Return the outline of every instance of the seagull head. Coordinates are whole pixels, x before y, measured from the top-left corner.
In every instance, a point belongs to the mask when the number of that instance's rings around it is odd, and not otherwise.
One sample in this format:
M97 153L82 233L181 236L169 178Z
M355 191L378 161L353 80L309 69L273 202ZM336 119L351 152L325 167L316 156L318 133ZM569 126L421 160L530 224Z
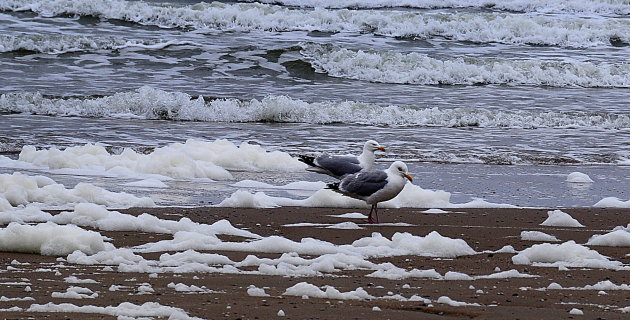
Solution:
M367 150L373 152L377 150L384 151L386 151L386 148L382 146L377 142L373 140L369 140L365 143L364 147L364 150Z
M407 179L412 182L413 181L413 177L408 173L408 169L406 164L404 162L400 161L396 161L390 166L389 171L394 174L397 174Z

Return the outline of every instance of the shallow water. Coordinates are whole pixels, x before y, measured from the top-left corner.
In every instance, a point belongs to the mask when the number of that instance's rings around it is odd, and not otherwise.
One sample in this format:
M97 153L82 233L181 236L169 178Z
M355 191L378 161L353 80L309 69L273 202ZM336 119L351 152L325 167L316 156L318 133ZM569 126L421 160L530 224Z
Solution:
M0 85L0 151L14 158L24 145L67 147L96 142L109 146L114 154L126 147L145 152L176 141L226 139L235 143L246 141L289 153L357 153L365 139L376 139L390 150L377 158L382 168L394 160L406 160L422 188L449 190L453 202L462 203L478 196L492 202L528 206L589 206L607 196L628 199L627 160L630 155L630 114L626 105L629 99L630 10L624 1L567 1L561 6L544 2L506 1L490 9L479 1L408 3L406 7L392 7L389 1L364 1L365 8L343 8L344 2L320 2L333 8L312 8L310 1L286 1L287 6L230 2L203 4L193 1L165 1L133 2L101 0L63 1L0 1L0 62L3 74ZM133 192L156 194L159 204L190 205L219 201L235 191L230 182L179 181L165 191L137 190ZM252 179L276 183L327 178L306 173L287 176L274 172L236 172L235 179ZM566 174L575 171L587 173L595 182L586 186L565 183ZM117 189L122 182L105 178L58 176L69 183L83 179ZM298 198L306 195L268 190L264 192ZM2 172L13 172L15 168L1 168Z

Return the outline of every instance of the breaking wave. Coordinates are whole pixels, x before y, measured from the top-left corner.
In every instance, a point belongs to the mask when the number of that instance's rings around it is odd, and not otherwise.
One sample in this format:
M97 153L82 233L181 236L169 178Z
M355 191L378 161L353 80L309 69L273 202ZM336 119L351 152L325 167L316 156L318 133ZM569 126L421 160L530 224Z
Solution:
M313 8L317 7L335 9L349 8L354 9L408 8L425 9L437 9L482 8L507 11L529 13L571 13L630 15L630 2L626 0L558 0L554 1L544 0L500 0L496 1L490 0L427 0L423 1L413 0L244 0L248 2L257 2L307 8Z
M487 59L470 57L445 60L433 58L421 53L402 53L394 51L372 51L350 50L336 46L310 43L303 43L301 52L317 71L322 72L334 77L363 80L373 82L407 84L442 85L501 84L564 87L630 87L630 64L616 64L581 62L569 62L530 60Z
M181 92L169 92L150 87L143 87L133 91L102 97L69 98L48 97L35 93L8 93L0 96L0 112L25 113L62 116L105 117L221 122L275 122L328 124L335 123L398 126L476 127L549 128L586 128L613 129L630 128L630 114L572 112L532 111L504 111L487 108L474 108L462 107L449 109L433 107L401 106L394 105L386 106L350 101L337 102L331 101L311 103L285 96L268 96L260 100L216 99L205 99L200 96L196 98Z
M118 50L133 47L155 50L163 49L170 46L192 44L188 42L174 41L157 41L153 40L142 41L103 37L78 36L74 35L27 34L13 35L0 35L0 52L22 52L35 53L58 54L77 52L92 52L102 50Z
M241 31L261 30L276 31L310 31L370 33L392 37L425 39L442 38L480 43L526 44L582 48L587 47L617 45L626 45L630 43L630 24L618 19L593 19L565 16L558 17L543 15L534 16L500 13L436 13L372 10L332 10L321 8L302 10L263 4L249 4L201 3L188 6L171 6L132 1L110 0L38 0L27 2L13 0L0 0L0 10L31 11L44 16L75 15L127 21L135 23L171 28L215 29Z

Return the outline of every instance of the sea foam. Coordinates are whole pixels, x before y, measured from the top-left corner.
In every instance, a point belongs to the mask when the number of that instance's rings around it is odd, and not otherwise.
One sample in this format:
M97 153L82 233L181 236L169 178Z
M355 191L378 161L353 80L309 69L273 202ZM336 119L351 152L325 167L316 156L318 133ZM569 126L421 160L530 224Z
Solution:
M34 225L25 225L13 222L4 228L0 228L0 251L35 253L46 255L67 255L77 250L89 254L93 254L105 250L114 249L112 245L103 241L104 237L98 232L85 230L79 227L72 225L61 226L51 222Z
M52 208L61 206L66 207L79 203L83 203L87 202L112 207L127 207L134 206L149 207L155 205L152 199L145 197L138 197L124 192L120 193L112 192L92 184L83 182L79 183L73 188L68 188L47 177L41 176L31 176L16 172L12 174L0 174L0 212L13 210L14 207L34 205L38 207Z
M263 147L245 142L237 145L225 140L205 141L190 139L183 143L173 143L163 147L157 148L151 153L143 154L127 148L119 154L112 154L102 145L89 143L81 146L69 147L61 150L56 148L42 149L38 150L32 146L25 146L20 153L18 160L12 160L5 157L0 158L0 162L10 165L18 166L22 163L32 164L39 168L52 169L70 169L77 170L83 173L130 177L135 178L148 176L164 180L171 178L207 178L220 180L231 179L232 175L227 169L295 171L304 169L304 165L286 153L278 151L267 151Z
M59 54L75 52L93 52L101 50L118 50L126 48L161 49L171 46L177 45L192 44L188 42L149 40L141 41L129 39L130 40L111 37L97 37L81 35L65 35L43 34L21 34L19 35L0 35L0 52L10 52L17 51L41 53L54 54Z
M117 117L138 117L146 119L162 119L219 122L265 122L314 123L321 124L334 123L402 126L462 127L470 126L487 127L537 128L541 127L558 128L588 128L619 129L630 128L630 114L601 113L505 110L465 107L444 108L411 105L407 106L393 105L385 106L355 101L335 101L309 102L284 96L270 95L262 99L241 100L235 99L214 99L207 101L202 97L194 97L182 92L172 92L145 86L136 90L117 93L110 96L95 98L49 98L37 93L8 93L0 95L0 112L15 112L46 115L100 117L108 118Z
M345 8L375 9L400 7L422 9L453 9L470 8L499 10L528 13L572 13L630 15L630 8L625 0L559 0L555 1L541 0L504 0L500 1L482 0L427 0L423 1L411 0L244 0L248 2L255 2L286 5L309 8L319 7L340 9Z
M434 58L422 53L402 53L394 51L373 51L351 50L328 44L303 43L301 52L312 65L319 71L334 77L363 80L373 82L408 84L441 85L501 84L564 87L630 87L630 64L616 64L570 61L571 62L530 60L496 59L470 57L449 59Z
M463 41L545 45L568 47L579 47L608 46L615 42L630 43L630 27L621 21L583 18L564 16L558 17L543 15L527 16L493 12L483 13L435 13L368 10L332 10L321 8L310 10L291 9L267 4L249 4L201 3L188 6L164 5L140 2L113 0L82 0L78 1L58 0L49 1L45 0L33 1L28 4L11 0L0 1L0 9L16 11L32 11L44 16L53 16L65 14L120 20L147 25L153 25L168 28L186 28L245 31L257 30L276 31L311 31L369 33L394 37L430 39L437 37Z

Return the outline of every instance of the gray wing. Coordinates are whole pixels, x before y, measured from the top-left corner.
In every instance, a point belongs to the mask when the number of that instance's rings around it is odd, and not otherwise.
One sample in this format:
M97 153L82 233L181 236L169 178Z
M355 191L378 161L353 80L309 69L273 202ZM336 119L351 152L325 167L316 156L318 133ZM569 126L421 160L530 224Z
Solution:
M330 172L334 175L340 177L345 175L352 174L358 172L362 170L362 168L357 157L349 156L341 156L321 155L316 158L314 162L318 166Z
M387 174L383 171L368 171L366 172L362 172L345 177L340 183L339 190L344 192L349 193L363 197L367 197L384 188L387 183Z

